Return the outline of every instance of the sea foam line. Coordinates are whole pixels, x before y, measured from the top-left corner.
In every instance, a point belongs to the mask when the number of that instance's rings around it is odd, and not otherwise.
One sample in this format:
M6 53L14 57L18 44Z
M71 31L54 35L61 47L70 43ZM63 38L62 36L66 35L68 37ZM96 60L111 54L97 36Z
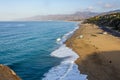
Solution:
M63 80L72 69L73 65L73 62L72 62L67 71L61 78L60 76L60 80Z
M57 43L62 45L62 43L63 45L65 41L70 38L77 29L79 29L78 23L77 23L75 28L71 31L65 34L63 34L65 35L61 38L56 39L56 41Z
M78 58L80 57L71 49L65 46L67 45L63 44L67 39L71 37L71 36L74 32L75 31L80 27L78 25L74 30L64 35L59 42L59 44L61 44L60 48L59 48L51 53L51 57L52 56L60 58L64 58L64 60L60 63L61 64L50 69L48 73L44 74L45 78L44 76L43 80L87 80L87 75L80 74L80 71L78 70L78 66L73 62Z
M79 56L73 51L64 45L63 44L60 48L51 53L51 57L52 56L60 58L64 58L64 59L61 63L60 65L56 66L49 70L49 72L45 74L45 78L42 79L45 80L87 80L86 77L88 76L80 74L79 69L78 71L78 67L74 62Z

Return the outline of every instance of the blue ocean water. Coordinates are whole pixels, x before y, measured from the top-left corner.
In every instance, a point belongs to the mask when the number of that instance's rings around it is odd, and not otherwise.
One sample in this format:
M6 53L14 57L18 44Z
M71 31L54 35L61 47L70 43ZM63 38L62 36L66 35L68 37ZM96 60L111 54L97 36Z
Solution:
M63 37L62 36L70 31L71 31L76 27L76 23L75 22L71 22L53 21L35 21L33 22L0 22L0 64L3 64L8 66L14 70L23 80L41 80L44 76L44 74L48 72L52 67L59 65L62 60L60 59L62 58L58 58L50 56L51 53L60 46L60 45L56 43L56 39L59 37Z

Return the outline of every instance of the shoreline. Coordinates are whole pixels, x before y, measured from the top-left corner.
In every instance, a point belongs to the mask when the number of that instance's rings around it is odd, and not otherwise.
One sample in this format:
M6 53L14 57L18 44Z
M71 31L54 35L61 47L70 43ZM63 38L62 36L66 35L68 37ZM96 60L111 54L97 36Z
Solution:
M74 33L71 38L70 38L65 42L66 46L70 48L74 51L79 55L79 57L76 61L76 65L77 64L81 74L85 74L88 75L88 80L120 80L120 62L119 64L120 58L119 60L120 52L120 39L117 37L113 36L109 34L103 34L104 31L99 28L98 26L91 24L81 24L79 29L77 29ZM83 35L82 39L81 37L80 39L80 35Z
M53 51L50 55L54 57L61 58L62 60L60 64L54 67L53 67L46 73L44 75L45 77L41 80L48 80L52 78L54 80L59 80L57 79L62 80L72 80L76 79L77 80L81 79L82 80L86 80L87 75L81 74L80 73L78 67L78 65L74 62L79 58L79 54L78 56L77 53L74 52L71 48L67 47L65 43L67 39L69 39L79 27L78 24L80 23L76 22L78 23L75 22L77 27L76 27L71 31L67 32L69 33L64 34L64 35L60 40L60 42L58 39L58 44L60 44L60 47Z

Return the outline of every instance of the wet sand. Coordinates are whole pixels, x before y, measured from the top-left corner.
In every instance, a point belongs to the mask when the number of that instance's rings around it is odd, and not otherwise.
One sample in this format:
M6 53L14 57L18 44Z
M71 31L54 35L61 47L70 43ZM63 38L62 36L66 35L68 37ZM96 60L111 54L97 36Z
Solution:
M120 38L113 36L109 34L103 34L104 31L99 28L98 26L91 24L81 24L79 29L77 30L76 31L71 38L66 41L66 45L74 50L80 57L76 60L76 64L78 64L79 69L82 74L87 74L88 76L88 80L120 80ZM79 35L83 35L82 37Z

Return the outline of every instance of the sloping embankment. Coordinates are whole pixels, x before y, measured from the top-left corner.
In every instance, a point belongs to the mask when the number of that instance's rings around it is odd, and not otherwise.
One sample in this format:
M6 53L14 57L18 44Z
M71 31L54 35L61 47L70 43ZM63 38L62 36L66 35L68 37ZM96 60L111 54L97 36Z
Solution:
M8 67L1 64L0 65L0 80L21 80L16 74L15 72Z

